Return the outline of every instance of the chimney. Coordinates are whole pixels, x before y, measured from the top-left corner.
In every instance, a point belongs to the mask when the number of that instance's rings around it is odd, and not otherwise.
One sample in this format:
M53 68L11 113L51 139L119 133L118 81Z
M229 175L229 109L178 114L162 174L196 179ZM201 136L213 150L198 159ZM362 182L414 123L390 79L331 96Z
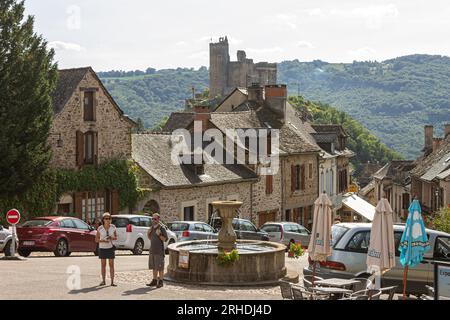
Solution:
M265 101L268 107L277 114L282 117L282 121L285 121L286 112L287 92L287 86L283 84L284 85L265 85Z
M450 133L450 124L445 124L444 127L444 139L447 138L447 137Z
M200 124L196 125L196 122L201 122L201 133L202 132L206 131L208 127L208 123L211 117L211 115L209 111L209 106L202 106L196 105L198 106L194 106L194 132L197 132L199 128L195 128L200 125Z
M262 104L264 100L263 98L263 94L264 90L262 86L258 83L252 83L252 85L251 86L247 88L248 96L248 101L255 102L259 103L257 104Z
M424 130L425 135L424 138L424 148L423 150L425 155L426 155L430 154L433 150L433 126L431 125L425 125Z

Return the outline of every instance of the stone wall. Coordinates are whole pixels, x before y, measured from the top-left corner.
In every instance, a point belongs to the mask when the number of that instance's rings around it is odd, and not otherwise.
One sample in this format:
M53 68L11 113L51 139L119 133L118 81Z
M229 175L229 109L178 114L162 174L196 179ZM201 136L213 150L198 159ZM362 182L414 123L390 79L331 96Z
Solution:
M83 132L92 131L98 132L98 164L113 158L131 158L131 132L132 124L122 116L106 94L93 74L89 72L80 83L61 112L55 115L49 138L49 143L52 149L53 155L50 165L59 168L76 168L76 131L79 130ZM96 113L96 121L84 121L83 116L83 98L84 92L79 88L98 88L94 95L97 100ZM57 142L60 133L63 144L62 148L57 146Z
M260 212L266 212L277 211L276 220L281 220L281 172L280 170L277 174L273 176L273 192L270 194L266 194L266 176L261 176L259 181L253 185L253 194L254 212L256 216Z
M240 182L238 183L233 183L205 186L194 186L187 188L168 189L164 188L150 192L141 200L133 211L136 213L142 211L144 207L149 201L153 200L157 202L160 208L162 219L166 221L183 220L183 207L194 206L194 220L198 220L207 222L208 218L208 204L214 201L221 200L237 200L243 202L240 217L247 219L255 219L256 217L250 214L251 210L251 204L250 187L252 182ZM156 186L155 180L150 177L145 181L141 176L139 181L141 187L147 187Z
M283 176L284 210L310 206L314 203L318 196L318 171L317 154L305 154L303 155L291 155L280 159L282 163L283 171ZM293 192L291 190L291 165L305 165L305 190L297 190ZM312 179L309 178L309 164L312 163Z

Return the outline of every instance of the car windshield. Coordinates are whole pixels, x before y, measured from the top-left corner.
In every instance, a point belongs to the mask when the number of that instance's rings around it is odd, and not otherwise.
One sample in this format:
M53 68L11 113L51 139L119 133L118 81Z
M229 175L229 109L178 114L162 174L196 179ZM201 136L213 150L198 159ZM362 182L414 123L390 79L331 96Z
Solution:
M50 225L52 222L52 220L42 219L38 219L34 220L30 220L26 222L21 226L23 227L42 227Z
M168 226L168 228L172 231L176 232L177 231L184 231L189 229L189 224L185 223L169 223Z
M334 225L332 227L332 246L334 247L339 241L342 237L348 230L348 228L342 226Z

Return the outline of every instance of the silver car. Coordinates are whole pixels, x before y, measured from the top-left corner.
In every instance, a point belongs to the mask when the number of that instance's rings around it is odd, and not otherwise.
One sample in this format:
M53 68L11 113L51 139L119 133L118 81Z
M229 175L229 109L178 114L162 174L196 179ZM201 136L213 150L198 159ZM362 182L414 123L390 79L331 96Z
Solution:
M333 247L332 254L326 262L316 263L316 275L323 278L332 278L336 277L341 278L368 277L366 261L370 238L371 223L341 223L332 226L332 237ZM430 243L431 249L424 254L424 259L419 265L414 268L410 268L408 273L407 292L411 294L418 295L426 293L426 285L434 286L434 267L432 262L437 260L450 262L450 234L434 230L426 229L427 234ZM399 253L398 248L405 226L403 225L394 225L394 234L396 249L396 266L382 276L381 283L382 287L397 285L398 292L402 292L403 268L399 261ZM310 265L303 270L304 275L312 275L312 264L310 260Z
M210 239L217 239L218 233L208 224L204 222L198 221L173 221L175 222L168 223L168 227L171 231L175 233L178 239L178 242L185 241L197 240Z
M12 233L6 228L1 225L0 226L0 252L4 252L5 256L10 256L11 254ZM18 240L17 235L16 238L16 247L17 249Z
M270 238L270 241L277 242L284 244L288 249L291 243L299 243L306 248L309 244L310 236L311 232L300 224L292 222L266 222L260 229L268 233Z

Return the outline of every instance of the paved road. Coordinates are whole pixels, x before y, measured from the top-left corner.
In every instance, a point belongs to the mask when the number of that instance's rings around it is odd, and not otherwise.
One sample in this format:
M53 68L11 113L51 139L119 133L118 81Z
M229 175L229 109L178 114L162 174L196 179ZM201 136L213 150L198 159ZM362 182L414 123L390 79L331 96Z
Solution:
M150 272L147 268L148 255L138 256L119 253L116 258L116 282L119 287L97 287L101 280L100 273L100 266L98 258L92 255L81 254L62 258L58 258L51 255L39 255L34 253L24 261L0 261L0 273L2 288L8 288L8 293L4 290L0 290L0 300L5 299L134 299L172 299L176 300L191 299L198 299L202 300L215 299L281 299L279 287L275 286L255 287L219 287L184 285L166 282L164 287L159 289L145 287L151 278ZM298 260L286 257L286 265L288 269L297 271L301 277L303 267L308 263L306 255ZM66 283L71 279L70 268L75 271L79 267L81 278L80 284L81 290L70 290ZM168 264L168 256L166 256L166 267Z

